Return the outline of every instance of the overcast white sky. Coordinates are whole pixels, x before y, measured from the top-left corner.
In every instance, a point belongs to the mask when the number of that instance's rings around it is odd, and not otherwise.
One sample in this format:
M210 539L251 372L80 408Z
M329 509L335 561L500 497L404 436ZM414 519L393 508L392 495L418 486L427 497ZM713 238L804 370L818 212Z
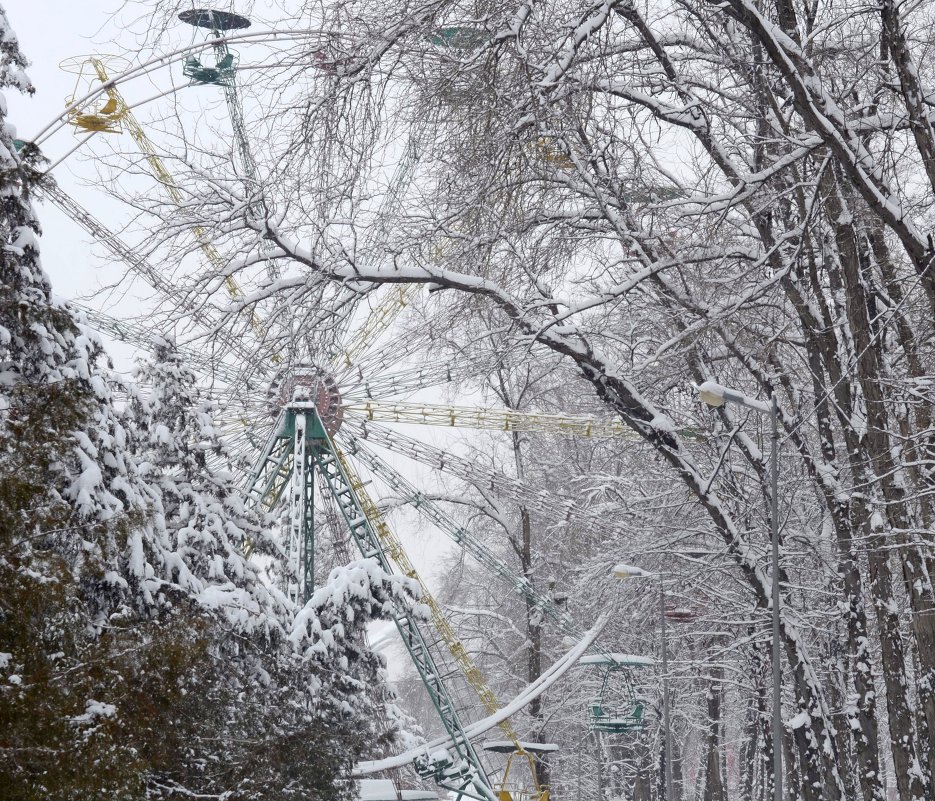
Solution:
M60 112L74 85L74 77L59 69L58 64L67 57L96 51L100 47L92 40L108 17L106 9L113 6L94 0L71 2L67 0L2 0L10 21L31 64L28 71L37 91L31 98L8 93L9 119L16 127L20 138L30 139ZM42 242L43 265L52 278L55 292L64 297L72 297L88 289L94 281L90 244L84 232L47 203L38 208L44 231ZM66 168L55 172L63 186L90 206L99 198L87 198L87 188L79 193ZM73 146L73 135L69 132L57 136L50 146L48 155L53 157ZM67 168L88 174L87 168L75 159Z

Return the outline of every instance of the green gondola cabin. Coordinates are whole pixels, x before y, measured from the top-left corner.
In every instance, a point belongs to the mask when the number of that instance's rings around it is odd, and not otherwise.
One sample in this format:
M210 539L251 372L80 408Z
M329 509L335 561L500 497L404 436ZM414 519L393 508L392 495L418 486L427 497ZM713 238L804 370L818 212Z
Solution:
M207 85L232 86L235 73L235 55L229 51L213 67L203 65L199 59L194 56L190 56L185 59L183 70L185 76L191 78L193 83Z
M211 45L216 60L213 65L205 64L197 55L190 55L185 60L182 73L192 80L193 84L227 86L233 86L236 69L236 56L221 38L230 31L241 30L250 27L251 22L247 17L234 13L210 9L193 9L179 14L178 19L194 27L207 29L219 40Z
M579 666L599 668L602 678L599 696L588 703L589 724L592 731L616 734L638 731L643 728L647 702L636 694L633 683L629 677L630 670L648 667L656 664L651 657L614 653L584 656L579 662Z

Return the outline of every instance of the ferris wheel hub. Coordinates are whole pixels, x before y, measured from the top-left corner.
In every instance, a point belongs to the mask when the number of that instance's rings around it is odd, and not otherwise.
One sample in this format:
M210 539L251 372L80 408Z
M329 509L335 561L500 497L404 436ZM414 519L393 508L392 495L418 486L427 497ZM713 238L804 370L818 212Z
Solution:
M343 406L338 384L329 372L315 364L305 364L282 369L273 379L268 390L268 396L271 416L276 416L291 403L312 403L328 435L333 437L339 429L343 421Z

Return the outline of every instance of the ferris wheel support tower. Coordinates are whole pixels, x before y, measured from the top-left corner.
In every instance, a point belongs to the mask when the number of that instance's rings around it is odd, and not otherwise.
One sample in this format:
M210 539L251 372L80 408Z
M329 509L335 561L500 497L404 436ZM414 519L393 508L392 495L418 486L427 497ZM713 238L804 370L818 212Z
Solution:
M251 480L251 494L259 506L273 507L289 486L293 548L298 547L299 578L297 590L304 601L314 589L313 475L317 472L323 479L357 548L363 557L375 559L388 574L394 572L374 506L363 491L363 485L331 438L341 423L336 387L322 374L297 376L283 388L285 402L261 463L265 468ZM463 798L479 801L498 801L483 763L471 742L458 704L449 691L442 669L436 661L439 643L426 635L414 609L397 606L392 614L402 640L452 744L452 748L427 755L415 765L418 773ZM295 400L304 395L310 400Z

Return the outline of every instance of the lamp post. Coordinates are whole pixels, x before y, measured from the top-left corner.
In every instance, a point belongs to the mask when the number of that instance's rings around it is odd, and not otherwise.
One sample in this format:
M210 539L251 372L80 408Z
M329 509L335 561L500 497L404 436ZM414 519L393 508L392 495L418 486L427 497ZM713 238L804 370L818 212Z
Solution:
M665 605L665 594L664 583L660 574L646 571L638 567L625 564L618 564L613 569L613 576L619 579L660 577L659 607L660 611L663 684L664 749L665 757L665 777L666 801L674 801L674 791L672 773L672 747L670 717L670 700L669 696L666 625L667 615ZM678 618L684 620L689 618Z
M720 385L714 382L706 381L697 387L699 397L710 406L719 407L731 402L760 412L769 412L771 427L770 478L771 490L771 551L772 573L771 588L772 622L773 740L774 784L774 801L782 801L783 793L781 690L780 633L779 541L778 504L778 452L779 444L778 421L778 405L775 391L771 396L769 403L749 397L737 391Z

